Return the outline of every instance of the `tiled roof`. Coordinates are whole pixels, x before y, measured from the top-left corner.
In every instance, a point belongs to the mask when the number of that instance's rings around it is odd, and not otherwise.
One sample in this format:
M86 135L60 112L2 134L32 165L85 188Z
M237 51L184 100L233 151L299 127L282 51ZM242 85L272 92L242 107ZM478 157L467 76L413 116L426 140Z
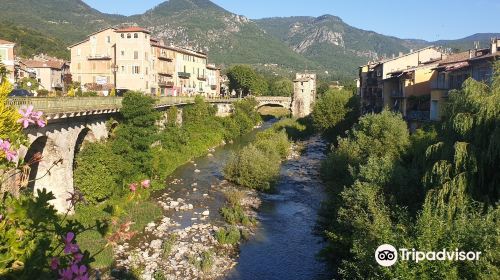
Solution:
M470 59L470 55L469 51L466 51L450 55L444 59L440 61L439 65L443 65L453 63L461 62Z
M29 68L44 68L61 69L63 66L65 62L63 61L54 61L56 60L50 61L30 60L23 60L23 63Z
M132 27L121 28L121 29L116 30L116 32L140 32L149 33L147 34L151 33L149 31L145 29L140 27L136 27L132 26Z
M0 39L0 44L14 44L16 43L12 42L6 40Z

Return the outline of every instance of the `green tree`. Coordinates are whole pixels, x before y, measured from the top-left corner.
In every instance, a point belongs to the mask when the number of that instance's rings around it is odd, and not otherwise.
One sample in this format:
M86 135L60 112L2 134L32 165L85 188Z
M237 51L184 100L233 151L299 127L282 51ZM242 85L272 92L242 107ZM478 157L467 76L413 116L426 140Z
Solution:
M125 162L130 167L124 170L123 178L137 180L134 176L143 175L152 176L151 156L151 145L155 142L157 130L156 122L159 118L159 114L154 108L155 101L151 97L145 96L139 92L132 92L130 91L125 94L121 111L123 118L123 122L116 130L115 139L112 143L112 147L115 154L122 156Z
M19 81L19 84L20 88L30 91L30 92L33 91L37 90L40 86L40 84L37 79L26 77Z
M357 96L353 95L352 92L344 90L329 90L321 96L315 105L312 114L313 125L316 130L322 133L331 139L333 139L347 130L356 122L359 115L359 102Z
M292 96L294 88L293 82L291 80L284 78L277 80L271 82L269 91L270 95L277 96L284 96L288 97Z
M266 94L268 90L268 86L267 82L262 75L258 74L252 67L245 65L237 65L232 67L227 71L227 75L229 79L229 87L230 91L235 90L239 95L241 90L243 97L250 94L258 96L261 95Z

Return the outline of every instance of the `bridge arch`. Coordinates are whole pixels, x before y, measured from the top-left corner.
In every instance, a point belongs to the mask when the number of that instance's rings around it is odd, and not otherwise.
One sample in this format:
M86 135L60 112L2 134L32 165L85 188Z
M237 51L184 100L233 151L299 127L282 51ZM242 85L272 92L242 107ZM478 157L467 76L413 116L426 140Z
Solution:
M86 143L90 143L95 142L97 141L96 137L94 133L90 128L86 127L82 128L78 134L78 135L74 144L73 153L73 171L76 167L76 158L79 152L84 148L85 144Z

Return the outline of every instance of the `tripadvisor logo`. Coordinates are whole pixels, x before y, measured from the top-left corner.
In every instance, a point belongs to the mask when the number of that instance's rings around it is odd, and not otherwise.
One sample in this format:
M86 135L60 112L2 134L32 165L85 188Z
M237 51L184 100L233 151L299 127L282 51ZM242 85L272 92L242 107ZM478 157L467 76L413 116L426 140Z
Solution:
M399 252L394 246L388 244L380 245L375 252L375 259L379 265L386 267L393 266L399 258L402 261L411 261L418 263L425 260L430 261L478 261L482 252L465 251L461 251L458 249L451 251L444 249L438 252L434 251L423 252L412 249L399 248Z

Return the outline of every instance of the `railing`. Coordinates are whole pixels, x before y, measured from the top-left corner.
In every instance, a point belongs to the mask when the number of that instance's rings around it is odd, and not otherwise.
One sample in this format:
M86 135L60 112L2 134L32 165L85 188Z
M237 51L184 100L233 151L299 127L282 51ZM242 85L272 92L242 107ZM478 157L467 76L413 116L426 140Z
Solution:
M160 54L158 57L158 59L168 61L170 62L173 61L173 58L169 57L165 54Z
M8 104L15 107L19 108L32 105L37 111L41 111L47 114L56 114L106 110L118 110L122 108L123 97L37 97L16 97L8 99ZM194 103L195 97L178 97L167 96L163 97L154 97L156 101L156 107L165 107L177 105L191 104ZM260 102L291 102L291 97L257 97L256 100ZM240 100L239 98L221 98L212 98L206 99L207 102L212 103L231 103Z
M120 97L72 97L36 98L28 98L23 97L19 98L8 98L8 104L19 108L23 106L27 106L32 105L37 110L46 113L58 113L82 111L96 110L117 109L121 108L122 98Z
M170 81L161 81L157 83L159 84L158 85L161 87L170 87L168 88L174 87L174 82Z
M197 79L198 77L198 80L201 80L206 81L207 80L207 76L205 75L198 75Z
M90 60L111 60L111 56L109 55L94 55L92 56L88 56L87 59Z
M186 72L178 72L178 76L181 78L186 78L186 79L191 77L191 74Z

